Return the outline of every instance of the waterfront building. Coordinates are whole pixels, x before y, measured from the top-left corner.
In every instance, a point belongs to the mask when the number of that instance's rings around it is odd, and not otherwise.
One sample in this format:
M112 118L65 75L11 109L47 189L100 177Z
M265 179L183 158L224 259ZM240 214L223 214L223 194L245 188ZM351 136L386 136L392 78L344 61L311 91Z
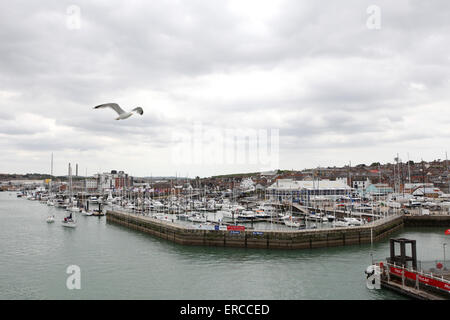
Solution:
M365 177L357 177L352 179L352 187L357 190L365 190L368 186L372 184L371 180L369 178Z
M86 179L85 182L85 189L89 191L96 191L98 188L98 180L94 179Z
M271 200L281 201L286 200L291 200L294 202L306 202L314 198L320 197L332 200L334 200L343 196L351 196L353 192L353 188L340 181L324 180L303 180L299 181L291 179L280 179L266 189L266 197Z
M128 188L133 186L133 178L131 177L123 171L118 171L114 170L109 173L96 174L94 177L96 179L97 183L98 190L101 192L113 190L120 190Z
M379 184L371 184L365 189L365 193L374 196L385 196L389 194L394 192L393 188L391 187L387 184L381 183L377 183Z
M413 196L423 197L424 196L430 198L439 198L443 193L439 188L431 187L417 187L412 193Z
M412 193L418 188L432 188L434 187L433 183L405 183L404 186L403 191L406 193Z

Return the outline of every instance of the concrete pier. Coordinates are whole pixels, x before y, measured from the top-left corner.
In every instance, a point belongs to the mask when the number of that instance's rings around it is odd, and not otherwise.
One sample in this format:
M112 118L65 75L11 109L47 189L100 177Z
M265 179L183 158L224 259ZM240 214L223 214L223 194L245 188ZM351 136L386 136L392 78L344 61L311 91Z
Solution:
M133 214L115 211L108 211L106 216L109 223L114 223L147 233L160 238L184 245L195 245L229 247L283 249L302 249L363 244L374 242L383 238L403 227L403 216L394 216L368 224L362 226L306 230L281 231L265 230L254 230L236 231L192 229L173 223Z

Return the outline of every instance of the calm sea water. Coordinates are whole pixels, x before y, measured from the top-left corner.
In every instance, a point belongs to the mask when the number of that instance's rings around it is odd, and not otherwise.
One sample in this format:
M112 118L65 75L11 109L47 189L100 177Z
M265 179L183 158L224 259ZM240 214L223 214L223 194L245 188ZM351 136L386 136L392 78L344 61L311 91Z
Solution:
M285 300L296 299L344 299L348 300L397 299L403 298L386 290L371 291L366 288L364 271L371 262L370 251L377 258L383 258L389 255L389 244L387 240L372 245L365 245L297 251L196 247L185 247L116 225L106 223L106 218L77 216L78 225L76 229L63 228L59 223L67 212L38 203L16 198L15 194L0 193L0 299L168 299L173 300L196 299L254 300L265 299ZM443 229L405 229L394 235L418 240L418 259L431 260L442 256L442 242L448 241ZM68 290L66 286L66 270L71 264L81 267L81 290ZM57 222L48 225L45 220L50 215L55 215Z

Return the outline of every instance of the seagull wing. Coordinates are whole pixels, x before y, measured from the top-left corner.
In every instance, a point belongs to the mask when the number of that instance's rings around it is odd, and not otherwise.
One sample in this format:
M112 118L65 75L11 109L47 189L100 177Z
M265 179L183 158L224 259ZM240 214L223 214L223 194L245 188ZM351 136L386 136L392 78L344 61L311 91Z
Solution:
M99 106L94 107L94 109L105 108L110 108L117 112L120 115L126 112L117 104L115 103L106 103L108 104L97 105Z
M134 109L131 111L139 113L141 115L143 115L144 112L142 108L140 107L138 107Z

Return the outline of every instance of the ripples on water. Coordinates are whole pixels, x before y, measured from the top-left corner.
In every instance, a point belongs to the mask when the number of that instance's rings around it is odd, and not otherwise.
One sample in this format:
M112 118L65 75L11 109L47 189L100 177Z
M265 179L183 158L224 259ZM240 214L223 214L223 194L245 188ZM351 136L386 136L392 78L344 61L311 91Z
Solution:
M384 290L371 292L365 286L364 270L371 262L369 245L291 251L283 250L248 249L181 246L115 225L106 223L106 218L76 216L79 226L75 229L64 228L59 224L66 212L40 203L16 198L14 194L0 193L0 299L226 299L399 299L400 297ZM397 235L418 239L418 256L425 254L427 260L432 255L441 252L444 235L437 229L417 230L406 229ZM66 268L70 265L80 265L82 277L82 289L70 291L66 287ZM389 253L388 240L373 245L374 257L385 258ZM55 223L48 225L44 219L53 214L57 217Z

